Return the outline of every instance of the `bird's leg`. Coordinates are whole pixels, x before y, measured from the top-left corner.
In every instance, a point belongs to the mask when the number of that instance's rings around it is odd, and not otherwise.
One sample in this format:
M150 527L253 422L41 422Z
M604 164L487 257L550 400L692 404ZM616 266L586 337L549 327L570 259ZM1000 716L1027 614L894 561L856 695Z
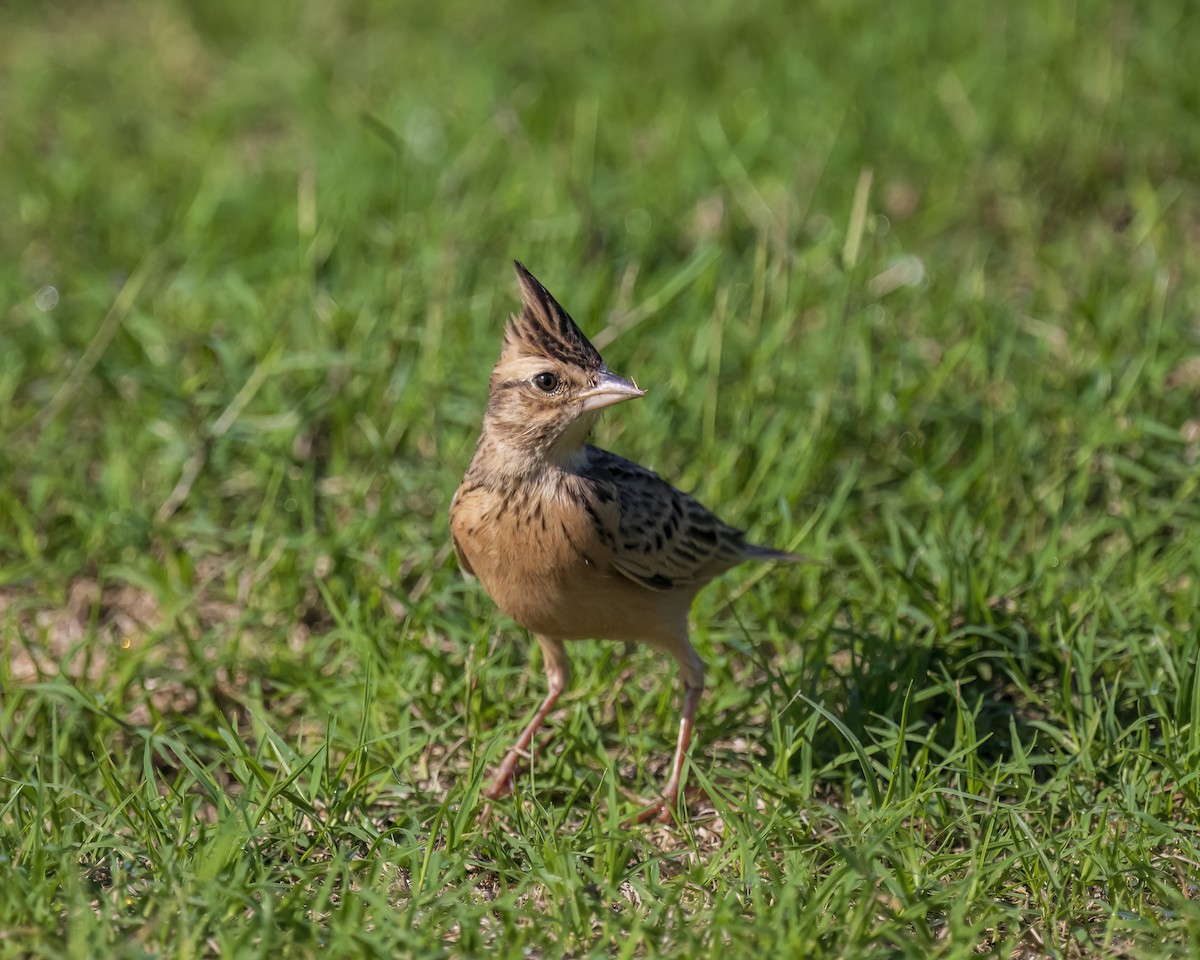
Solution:
M507 795L511 792L516 774L522 760L528 758L532 760L536 752L531 755L530 746L540 726L552 710L568 683L570 674L569 665L562 642L538 636L542 648L548 684L548 693L538 710L499 766L495 779L490 787L484 791L484 796L494 800Z
M490 799L497 799L510 793L517 770L522 760L530 757L529 746L541 724L553 709L562 691L552 687L536 713L514 745L508 752L498 768L494 782L483 794Z
M662 799L645 810L635 818L634 823L642 823L653 820L663 823L669 823L676 808L683 769L692 737L695 716L701 696L703 688L699 686L693 687L685 687L684 699L678 737L670 775L662 793Z
M697 709L703 692L704 666L685 636L681 645L672 650L680 663L684 687L684 693L678 737L670 774L659 802L646 809L634 819L633 823L642 823L653 820L663 823L670 823L676 808L683 770L692 737Z

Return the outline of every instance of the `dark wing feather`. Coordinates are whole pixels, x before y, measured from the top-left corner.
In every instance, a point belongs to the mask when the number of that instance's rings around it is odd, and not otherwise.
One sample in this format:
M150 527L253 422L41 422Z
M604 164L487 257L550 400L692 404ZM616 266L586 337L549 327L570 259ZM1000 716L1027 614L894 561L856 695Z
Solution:
M633 462L593 447L586 447L587 462L580 475L586 482L594 517L612 551L614 567L624 575L650 589L665 591L677 586L700 586L749 557L754 556L741 531L725 524L694 499L671 486L653 472Z

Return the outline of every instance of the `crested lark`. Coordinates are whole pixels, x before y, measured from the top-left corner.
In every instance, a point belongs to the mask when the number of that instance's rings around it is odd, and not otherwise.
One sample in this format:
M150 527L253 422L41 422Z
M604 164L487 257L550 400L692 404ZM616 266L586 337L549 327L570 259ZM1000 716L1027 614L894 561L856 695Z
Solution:
M502 353L491 377L489 399L476 452L449 510L454 549L465 573L476 575L500 610L534 633L542 649L549 690L546 698L502 763L487 796L493 799L508 793L521 759L529 754L533 737L567 685L570 672L564 641L587 638L646 642L671 654L679 662L684 688L682 715L671 772L660 802L637 819L671 819L704 680L704 666L688 639L687 615L693 598L707 582L745 560L796 560L788 553L748 543L741 531L723 523L699 503L638 464L584 443L602 408L644 395L634 383L612 373L568 314L522 264L515 263L523 309L507 323Z

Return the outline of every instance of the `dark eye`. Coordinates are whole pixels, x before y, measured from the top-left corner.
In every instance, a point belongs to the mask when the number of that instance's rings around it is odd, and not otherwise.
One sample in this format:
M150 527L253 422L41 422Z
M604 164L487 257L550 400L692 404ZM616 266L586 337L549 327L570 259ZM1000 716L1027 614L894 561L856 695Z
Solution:
M553 372L546 371L538 374L534 377L533 381L537 388L546 393L552 393L560 386L560 378Z

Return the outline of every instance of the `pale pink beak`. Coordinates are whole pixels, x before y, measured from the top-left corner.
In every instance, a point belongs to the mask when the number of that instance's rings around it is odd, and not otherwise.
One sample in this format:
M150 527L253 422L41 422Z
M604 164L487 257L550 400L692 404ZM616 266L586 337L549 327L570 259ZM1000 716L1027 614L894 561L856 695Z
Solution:
M574 399L581 404L583 411L595 411L628 400L644 396L645 392L631 381L606 371L600 377L596 385L590 389L576 395Z

